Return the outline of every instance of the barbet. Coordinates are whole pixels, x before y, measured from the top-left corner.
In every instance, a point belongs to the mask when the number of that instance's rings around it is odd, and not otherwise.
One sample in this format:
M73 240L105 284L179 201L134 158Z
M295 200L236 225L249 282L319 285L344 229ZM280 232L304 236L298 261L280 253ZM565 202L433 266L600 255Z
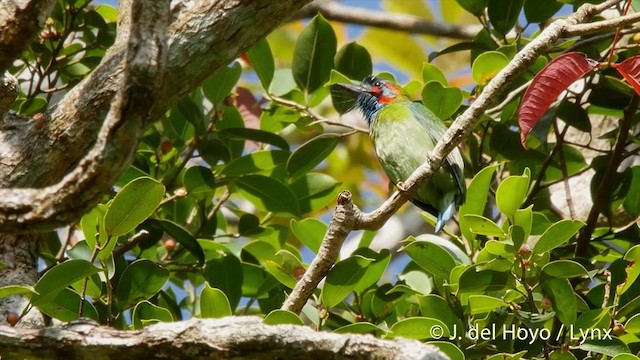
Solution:
M392 182L396 185L406 180L427 158L429 152L433 150L437 142L443 135L447 129L443 121L421 104L411 101L401 88L388 81L372 76L367 76L360 85L346 84L337 84L356 95L355 107L363 114L370 127L370 134L376 153L385 172ZM459 150L455 148L447 157L442 166L435 172L431 178L421 185L411 200L418 207L434 215L437 219L434 231L439 232L455 214L456 208L465 201L466 189L463 173L463 160Z

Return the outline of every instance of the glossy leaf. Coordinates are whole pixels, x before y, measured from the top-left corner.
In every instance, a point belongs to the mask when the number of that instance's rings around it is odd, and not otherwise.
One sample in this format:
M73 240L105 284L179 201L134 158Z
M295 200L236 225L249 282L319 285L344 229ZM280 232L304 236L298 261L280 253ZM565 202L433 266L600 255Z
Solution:
M74 321L79 319L79 313L81 298L80 294L68 288L64 288L45 302L42 302L37 305L34 304L41 312L55 319L66 322ZM85 300L84 303L83 316L91 319L95 321L99 321L99 317L95 307L90 301Z
M599 64L594 60L588 58L585 54L576 52L569 52L561 55L555 58L536 75L524 95L522 99L518 114L518 120L521 131L521 143L526 149L525 139L539 120L561 93L568 88L571 84L596 68Z
M111 236L118 236L126 234L152 215L164 197L165 187L161 183L154 179L147 177L142 177L134 180L121 189L111 202L105 214L105 230Z
M292 69L293 77L297 85L308 94L312 93L320 87L328 80L336 52L337 43L336 36L330 24L321 15L317 15L308 23L300 34L296 43L294 51Z
M337 53L335 57L335 68L336 70L354 80L360 81L373 72L372 67L372 60L368 50L355 42L350 42L341 48Z
M545 280L542 284L542 288L544 292L552 301L552 307L555 312L557 317L565 326L569 326L575 322L577 318L577 305L572 286L567 279L559 278L552 278Z
M268 177L260 175L248 175L240 178L235 181L241 193L259 209L265 211L269 211L290 214L295 216L299 214L299 209L296 196L288 187L278 180Z
M572 278L577 277L588 276L587 270L580 264L574 261L568 260L557 260L548 263L542 267L541 272L549 276L561 278Z
M276 278L282 284L292 289L294 288L297 282L296 273L305 269L303 265L297 257L287 250L281 250L276 253L275 258L265 261L265 266L268 272Z
M427 316L435 318L443 322L447 327L450 333L458 332L463 329L463 324L461 320L454 312L445 299L440 296L432 294L422 296L418 296L419 305L422 316Z
M368 259L372 259L373 261L367 265L364 274L353 289L357 293L363 293L368 288L378 282L386 270L391 260L390 252L386 249L382 249L380 253L368 248L359 248L352 254L362 256Z
M628 346L621 340L615 337L610 338L612 339L588 339L583 343L576 347L584 351L607 355L607 356L614 357L621 354L630 353Z
M489 270L477 271L473 268L467 268L460 276L458 281L459 291L465 293L479 293L504 290L515 287L513 278L507 272Z
M461 6L467 11L477 16L479 16L483 14L486 7L487 7L488 1L489 0L456 0L457 3Z
M189 194L194 196L199 199L207 198L205 196L211 195L215 189L215 180L212 172L210 168L202 166L191 166L184 172L183 179L183 183Z
M505 239L506 235L500 226L499 226L491 220L486 218L482 216L471 214L464 215L466 223L473 234L489 236L492 236Z
M366 268L373 260L357 255L355 255L339 262L333 266L327 275L325 284L322 290L322 299L323 305L329 308L336 306L338 304L351 293L366 272Z
M30 98L23 102L20 106L18 112L22 115L27 116L31 116L45 111L48 104L47 99L40 97L33 97L35 98Z
M463 99L462 91L455 87L445 87L439 82L435 81L431 81L424 86L422 93L422 103L441 119L446 119L452 116L457 111L461 104Z
M498 166L496 165L492 165L484 168L475 175L469 184L467 190L467 197L465 203L459 208L460 227L465 239L469 241L475 239L475 235L471 232L469 224L464 215L471 214L483 216L487 200L490 186L494 174Z
M279 168L283 168L291 153L281 150L259 150L240 157L230 162L222 169L221 174L228 177L235 177L250 174L257 174L270 175Z
M275 68L274 58L269 45L266 39L261 39L250 48L246 53L246 55L249 61L260 81L264 89L268 89L274 76Z
M520 176L510 176L502 181L496 192L496 202L500 211L512 220L516 210L518 210L525 199L529 190L529 170L526 168L524 174Z
M335 202L340 183L328 174L311 172L303 175L289 185L289 187L294 193L297 198L301 214L305 214L319 209Z
M545 231L535 244L533 248L533 254L541 254L550 251L563 244L577 233L585 224L584 222L577 220L571 220L565 219L554 224Z
M506 2L503 0L488 0L488 5L487 3L489 19L495 30L499 32L500 34L505 35L516 25L518 18L524 4L524 0L511 0Z
M509 63L509 59L502 53L497 51L487 51L478 56L474 61L472 65L472 74L474 81L480 85L485 85L494 77Z
M563 5L562 3L556 0L525 0L524 7L524 12L528 22L537 23L543 22L547 20L559 11Z
M233 315L228 298L222 290L210 286L209 283L205 283L204 287L200 295L200 316L203 318L219 318Z
M139 330L149 325L160 322L173 322L173 317L171 313L168 309L155 305L147 301L140 301L135 307L132 312L132 324L134 329Z
M446 325L440 321L436 319L424 317L411 317L399 321L392 325L389 330L390 332L387 337L402 337L412 339L422 340L434 338L449 337L450 334ZM434 329L438 329L436 333Z
M425 241L418 241L416 240L405 246L404 250L414 262L431 274L443 279L447 279L452 270L457 264L453 257L445 250L441 247L433 243ZM411 236L409 239L413 239Z
M38 295L34 287L27 285L8 285L6 286L0 287L0 299L11 296L18 295L23 295L29 298L34 295Z
M631 182L627 195L624 200L623 205L626 212L632 216L636 217L640 215L640 166L634 166L630 168L632 173Z
M277 309L272 311L265 317L263 321L265 324L272 325L288 324L295 325L304 325L303 321L301 320L299 316L292 312L285 310Z
M638 55L627 59L620 63L613 66L625 79L634 89L636 93L640 95L640 55Z
M424 62L422 70L422 77L425 84L427 84L430 82L435 81L439 83L444 87L448 85L447 79L442 71L436 66L430 63ZM423 97L424 100L424 94Z
M306 246L315 253L317 253L327 230L327 226L320 220L312 218L309 218L298 221L292 218L290 225L291 229L297 238Z
M427 344L433 346L437 347L440 352L444 353L447 358L451 360L465 360L464 354L460 348L454 344L449 342L443 341L428 341Z
M640 275L640 245L636 245L629 249L624 256L624 260L630 263L625 269L626 278L624 284L619 290L618 289L619 294L623 294L630 289L631 289L636 280Z
M69 260L55 266L45 273L37 282L34 286L36 294L31 297L31 301L32 305L37 306L51 301L64 289L75 282L90 276L100 270L91 263L84 260Z
M218 131L218 137L225 139L230 139L249 140L266 144L270 144L276 146L282 150L289 151L289 144L285 139L278 135L271 132L249 128L240 127L238 128L228 128Z
M501 299L490 296L484 295L470 295L469 298L469 302L470 314L474 315L487 313L493 311L502 307L510 307L507 303Z
M202 83L202 89L206 98L215 104L220 102L227 97L240 78L242 71L240 63L236 61L230 67L223 66L214 73Z
M139 302L150 298L159 292L169 279L170 273L168 270L146 259L139 259L128 266L124 271L119 281L116 293L117 304L119 309L124 310L132 307Z
M200 264L203 264L205 256L202 248L194 236L192 235L185 229L179 225L171 221L162 219L149 219L149 224L163 231L174 239L192 254L197 259Z
M232 310L238 306L242 293L243 273L241 263L237 257L230 254L226 254L218 258L213 259L207 262L204 272L204 276L208 284L212 287L220 289L227 297Z
M343 326L333 331L334 333L343 334L349 333L360 334L374 334L378 336L385 334L387 331L371 323L367 322L358 322L347 325Z
M287 172L293 179L313 169L325 159L333 150L338 144L340 137L336 134L322 134L308 141L303 144L291 154L286 166Z

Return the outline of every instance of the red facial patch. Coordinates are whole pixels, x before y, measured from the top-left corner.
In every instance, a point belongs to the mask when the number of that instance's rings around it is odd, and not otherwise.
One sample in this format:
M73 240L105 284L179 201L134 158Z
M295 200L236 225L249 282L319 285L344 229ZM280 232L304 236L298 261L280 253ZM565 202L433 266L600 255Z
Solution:
M388 88L387 89L391 90L391 93L395 95L391 96L387 96L383 94L383 90L379 87L372 87L371 92L373 95L377 97L379 103L382 104L387 104L392 102L395 100L396 96L400 91L395 85L389 82L388 82L384 85Z

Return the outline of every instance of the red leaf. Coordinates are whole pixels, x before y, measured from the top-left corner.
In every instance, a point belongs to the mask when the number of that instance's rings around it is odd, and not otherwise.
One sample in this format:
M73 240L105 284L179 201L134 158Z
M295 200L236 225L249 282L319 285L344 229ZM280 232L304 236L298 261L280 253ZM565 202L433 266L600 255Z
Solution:
M611 64L633 87L636 93L640 95L640 55L638 55L627 59L619 64Z
M573 83L598 66L598 62L589 58L584 53L574 52L570 52L559 56L554 59L535 76L531 84L523 96L518 115L521 132L521 145L526 148L525 138L539 120L561 93L565 90Z

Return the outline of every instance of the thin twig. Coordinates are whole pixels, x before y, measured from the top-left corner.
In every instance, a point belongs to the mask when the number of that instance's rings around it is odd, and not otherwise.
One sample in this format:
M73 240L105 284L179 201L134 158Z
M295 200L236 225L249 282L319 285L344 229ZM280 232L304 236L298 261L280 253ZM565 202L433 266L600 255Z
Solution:
M138 232L131 237L126 243L117 248L113 252L113 257L116 258L124 254L128 251L132 249L140 242L149 238L150 233L144 229Z

